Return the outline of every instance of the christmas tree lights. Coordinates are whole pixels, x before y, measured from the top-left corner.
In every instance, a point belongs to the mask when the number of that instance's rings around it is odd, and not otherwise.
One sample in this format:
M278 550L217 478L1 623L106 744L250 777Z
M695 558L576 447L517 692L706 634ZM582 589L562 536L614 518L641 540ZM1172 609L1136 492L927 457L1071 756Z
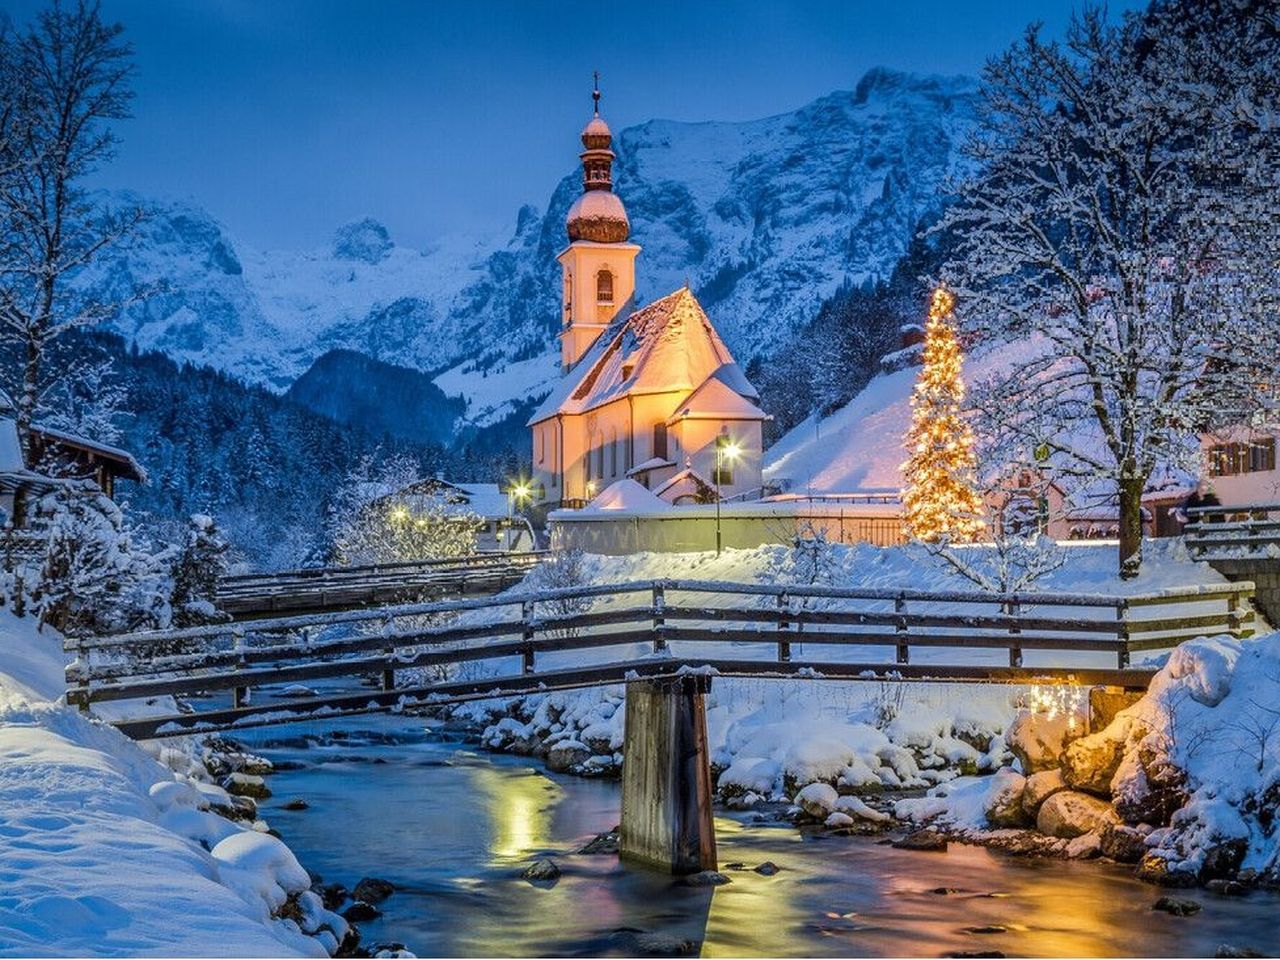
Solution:
M927 323L922 366L911 398L912 421L903 442L909 456L904 465L903 516L908 536L925 541L971 542L983 529L981 498L975 486L976 460L974 435L961 410L965 391L962 375L963 356L951 318L955 296L940 287L933 294Z

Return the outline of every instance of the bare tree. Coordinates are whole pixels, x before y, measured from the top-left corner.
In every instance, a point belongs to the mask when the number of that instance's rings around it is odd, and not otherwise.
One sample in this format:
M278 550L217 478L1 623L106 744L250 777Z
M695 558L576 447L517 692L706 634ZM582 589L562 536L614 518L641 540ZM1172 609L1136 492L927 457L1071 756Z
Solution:
M50 382L65 374L48 363L48 347L71 329L100 322L113 307L89 298L70 281L108 247L122 238L141 217L139 210L113 211L94 199L84 186L87 177L114 156L117 141L111 124L128 116L133 51L121 38L122 26L103 22L97 3L80 2L65 8L58 2L38 15L27 32L0 37L0 85L6 97L0 128L0 340L9 355L17 427L30 453L30 427Z
M1280 53L1274 5L1218 0L1157 3L1112 25L1097 7L1074 17L1064 44L1046 43L1032 26L1022 42L987 65L979 130L967 149L981 172L959 187L958 201L939 225L958 236L957 253L944 272L956 291L973 333L1025 346L1006 376L974 390L974 407L986 413L983 431L1001 456L1025 464L1046 453L1062 475L1088 478L1109 487L1120 516L1120 575L1135 576L1141 560L1141 498L1152 473L1163 463L1195 464L1194 435L1215 417L1251 406L1261 371L1272 369L1280 322L1273 274L1280 262L1280 230L1276 210Z

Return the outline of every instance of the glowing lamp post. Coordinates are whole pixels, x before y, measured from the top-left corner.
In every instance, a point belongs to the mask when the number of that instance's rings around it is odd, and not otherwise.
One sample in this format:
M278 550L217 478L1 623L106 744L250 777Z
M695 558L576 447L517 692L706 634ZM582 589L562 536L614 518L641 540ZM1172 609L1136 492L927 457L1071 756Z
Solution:
M513 526L513 517L515 510L520 507L532 497L532 490L529 484L520 481L508 485L508 511L506 539L505 549L509 552L512 548L512 540L511 533Z
M722 549L721 507L721 477L725 463L733 464L741 455L741 447L727 435L721 434L716 437L714 478L716 493L716 555L720 556Z

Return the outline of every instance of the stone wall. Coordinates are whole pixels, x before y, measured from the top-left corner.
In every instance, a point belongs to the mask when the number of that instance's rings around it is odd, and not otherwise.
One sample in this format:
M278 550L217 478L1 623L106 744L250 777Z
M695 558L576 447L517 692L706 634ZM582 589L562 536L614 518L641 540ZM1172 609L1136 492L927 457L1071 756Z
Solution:
M1255 585L1254 605L1256 610L1273 625L1280 624L1280 558L1251 558L1242 557L1209 560L1211 566L1230 581L1253 581Z

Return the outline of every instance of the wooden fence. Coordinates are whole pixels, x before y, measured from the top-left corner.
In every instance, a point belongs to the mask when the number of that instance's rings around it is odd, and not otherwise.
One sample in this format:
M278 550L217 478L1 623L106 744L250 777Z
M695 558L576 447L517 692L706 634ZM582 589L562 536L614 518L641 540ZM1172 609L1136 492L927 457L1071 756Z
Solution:
M1004 595L904 590L860 590L659 580L557 590L96 638L67 639L76 660L67 668L67 701L85 708L96 702L231 692L231 707L119 723L132 736L152 736L389 709L610 682L700 667L731 675L881 678L1010 682L1065 681L1144 687L1153 670L1131 667L1131 653L1168 647L1203 633L1250 634L1253 621L1249 582L1167 590L1131 597L1029 593ZM380 690L276 697L265 703L249 703L252 688L312 684L337 678L365 679ZM1033 650L1090 662L1025 666L1023 657ZM455 675L462 664L485 665L466 680ZM996 655L996 662L974 662L974 650ZM944 650L965 653L952 661L934 659ZM596 654L617 647L612 660Z
M1265 503L1232 507L1220 506L1189 508L1186 512L1190 520L1183 530L1187 545L1193 555L1203 559L1218 556L1265 555L1272 553L1280 557L1280 503Z

